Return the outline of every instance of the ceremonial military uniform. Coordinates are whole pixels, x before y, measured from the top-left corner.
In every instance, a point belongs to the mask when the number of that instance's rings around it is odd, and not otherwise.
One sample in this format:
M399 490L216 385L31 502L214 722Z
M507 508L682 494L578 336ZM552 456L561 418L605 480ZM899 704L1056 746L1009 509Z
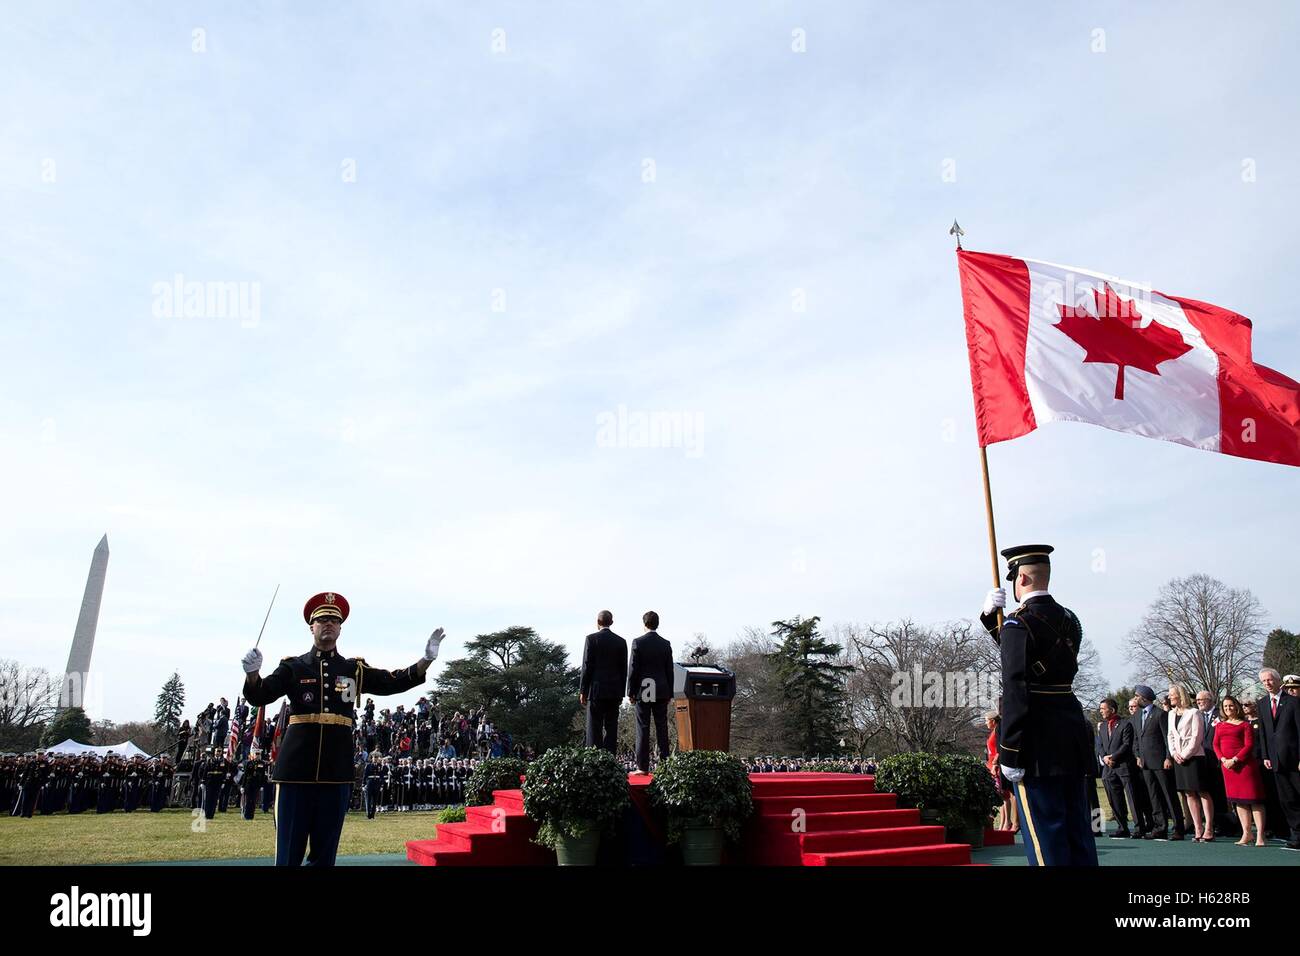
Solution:
M353 786L353 727L360 694L389 695L404 692L424 682L425 674L417 664L394 672L371 667L361 658L346 658L335 650L321 651L314 647L300 656L283 658L272 675L264 678L254 671L247 674L243 694L252 706L263 706L287 695L289 703L288 727L271 775L276 785L276 865L299 865L310 841L307 865L333 865ZM329 591L312 597L304 608L304 618L310 626L316 617L333 616L341 622L347 618L348 604L342 596Z
M253 755L244 760L241 769L241 807L243 818L247 820L253 820L257 802L263 788L266 784L266 770L264 762L259 755Z
M1082 636L1081 623L1073 613L1044 591L1027 594L1020 608L1007 615L999 631L994 612L980 618L1000 644L1002 671L1001 722L999 728L999 761L1004 769L1025 771L1016 786L1026 853L1031 865L1098 865L1087 790L1089 769L1095 761L1090 727L1072 688ZM1047 564L1051 546L1031 545L1003 550L1009 565L1008 580L1014 581L1021 564Z

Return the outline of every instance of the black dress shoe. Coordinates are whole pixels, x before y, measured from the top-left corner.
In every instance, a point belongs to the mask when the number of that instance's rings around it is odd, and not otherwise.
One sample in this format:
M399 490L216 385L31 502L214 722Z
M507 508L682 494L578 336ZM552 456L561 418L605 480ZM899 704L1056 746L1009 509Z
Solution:
M1284 844L1284 849L1300 851L1300 840L1290 840Z
M1119 830L1109 835L1112 838L1131 838L1132 834L1127 830Z
M1131 834L1131 839L1145 839L1149 837L1149 833L1145 832L1136 831Z
M1163 831L1151 831L1146 836L1147 840L1166 841L1168 837L1167 833Z
M1184 834L1176 832L1171 836L1169 838L1170 841L1184 841Z

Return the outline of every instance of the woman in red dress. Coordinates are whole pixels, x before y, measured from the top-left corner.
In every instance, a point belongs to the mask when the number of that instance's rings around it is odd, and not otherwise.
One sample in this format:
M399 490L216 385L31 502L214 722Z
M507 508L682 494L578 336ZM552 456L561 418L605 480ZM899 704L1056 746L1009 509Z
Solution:
M998 758L998 729L1001 718L997 713L991 712L985 715L986 725L990 732L986 744L987 759L986 764L992 774L997 792L1003 804L1001 820L998 829L1004 831L1019 832L1017 805L1014 798L1014 791L1009 781L1002 775Z
M1222 766L1225 791L1228 802L1235 807L1243 833L1236 845L1249 845L1251 816L1254 820L1256 836L1255 846L1266 846L1264 835L1264 791L1259 763L1253 752L1254 734L1239 702L1234 696L1226 696L1220 706L1221 720L1215 727L1213 749Z

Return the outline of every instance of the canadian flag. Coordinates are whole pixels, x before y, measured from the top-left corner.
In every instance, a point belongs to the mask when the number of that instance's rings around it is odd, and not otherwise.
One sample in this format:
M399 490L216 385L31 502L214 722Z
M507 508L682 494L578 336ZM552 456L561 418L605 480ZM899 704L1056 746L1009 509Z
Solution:
M1250 321L1237 313L1191 299L1158 293L1144 286L1089 271L1032 260L959 250L958 261L980 446L1019 437L1052 420L1079 421L1240 457L1300 466L1300 382L1252 361Z

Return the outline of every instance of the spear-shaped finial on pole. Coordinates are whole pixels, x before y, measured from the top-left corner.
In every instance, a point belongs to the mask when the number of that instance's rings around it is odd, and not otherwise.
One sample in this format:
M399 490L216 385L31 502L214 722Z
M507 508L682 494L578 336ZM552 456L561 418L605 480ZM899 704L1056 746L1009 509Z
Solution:
M962 250L961 237L965 234L955 219L948 233L956 237L956 246L957 250Z

